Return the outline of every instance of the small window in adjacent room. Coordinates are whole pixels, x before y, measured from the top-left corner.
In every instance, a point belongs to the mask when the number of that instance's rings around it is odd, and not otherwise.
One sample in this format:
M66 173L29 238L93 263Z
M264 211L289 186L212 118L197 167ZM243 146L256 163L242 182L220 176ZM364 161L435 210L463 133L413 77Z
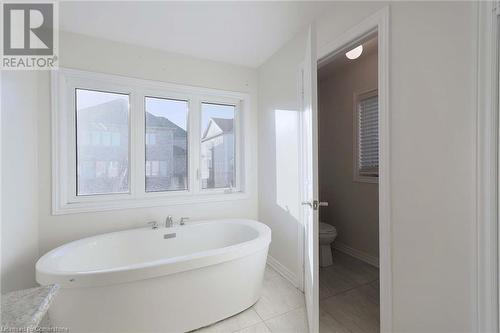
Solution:
M76 149L77 161L77 178L76 195L81 196L100 194L129 193L129 133L130 129L129 118L129 95L124 94L82 89L76 89L75 93L76 101L76 129L77 145Z
M150 97L145 97L145 106L146 128L145 136L146 148L146 192L153 192L186 190L188 187L188 131L187 127L188 115L188 101Z
M236 109L235 105L227 105L208 103L202 103L202 107L201 146L201 176L203 189L228 188L232 188L236 186L235 181L235 129L234 129Z
M354 181L377 183L379 174L379 146L378 123L378 92L376 89L367 92L355 95L354 126L355 142L354 146L355 150L354 160Z

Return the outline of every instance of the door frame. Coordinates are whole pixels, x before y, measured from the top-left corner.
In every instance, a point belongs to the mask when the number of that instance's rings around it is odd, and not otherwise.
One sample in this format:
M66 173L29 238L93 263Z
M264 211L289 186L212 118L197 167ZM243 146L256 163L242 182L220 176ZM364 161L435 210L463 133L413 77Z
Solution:
M476 298L474 304L474 326L476 332L499 332L499 291L500 280L498 260L499 256L499 216L498 212L499 202L499 182L500 166L498 161L500 145L499 138L499 80L500 34L499 29L500 1L476 2L477 36L477 58L473 68L477 74L477 78L475 95L477 104L477 109L475 129L475 159L476 164L475 177L476 182L475 221L476 265L477 271L474 277Z
M392 332L392 276L391 243L391 213L390 190L390 122L389 95L389 7L387 6L371 15L349 30L319 48L317 56L319 66L326 61L333 55L341 51L354 42L376 31L378 32L378 79L379 101L379 238L380 282L380 326L381 332L388 333Z

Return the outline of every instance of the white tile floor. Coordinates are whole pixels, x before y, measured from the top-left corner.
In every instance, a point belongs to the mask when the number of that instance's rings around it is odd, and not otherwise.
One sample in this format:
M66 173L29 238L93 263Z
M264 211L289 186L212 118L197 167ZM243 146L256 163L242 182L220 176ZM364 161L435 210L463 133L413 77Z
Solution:
M327 268L320 268L320 333L379 333L379 314L378 269L342 253L336 251L333 265ZM267 265L264 278L261 298L254 306L234 316L207 327L194 331L198 333L307 333L308 329L304 299L304 295L290 283L274 270Z
M335 252L334 257L334 263L331 267L320 268L320 333L378 333L380 324L379 319L379 282L378 284L379 273L378 269L361 261L339 252Z
M269 266L267 266L264 278L261 298L254 306L234 316L207 327L194 331L197 333L231 333L235 332L242 333L304 333L308 332L305 306L303 293L301 292Z

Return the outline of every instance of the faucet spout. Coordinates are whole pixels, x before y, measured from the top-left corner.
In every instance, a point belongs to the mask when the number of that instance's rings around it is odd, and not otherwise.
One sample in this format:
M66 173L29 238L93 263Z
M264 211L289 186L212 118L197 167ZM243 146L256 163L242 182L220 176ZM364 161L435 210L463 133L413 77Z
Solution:
M169 215L169 216L166 217L165 223L165 227L168 228L173 227L173 217Z

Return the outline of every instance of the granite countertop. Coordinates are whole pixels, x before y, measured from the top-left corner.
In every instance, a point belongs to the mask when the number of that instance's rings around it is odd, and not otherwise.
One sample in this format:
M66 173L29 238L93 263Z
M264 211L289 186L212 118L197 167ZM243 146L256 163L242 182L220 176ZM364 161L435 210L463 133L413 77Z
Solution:
M57 284L50 285L15 291L2 295L1 300L1 327L7 327L25 328L28 327L37 327L46 313L59 288Z

